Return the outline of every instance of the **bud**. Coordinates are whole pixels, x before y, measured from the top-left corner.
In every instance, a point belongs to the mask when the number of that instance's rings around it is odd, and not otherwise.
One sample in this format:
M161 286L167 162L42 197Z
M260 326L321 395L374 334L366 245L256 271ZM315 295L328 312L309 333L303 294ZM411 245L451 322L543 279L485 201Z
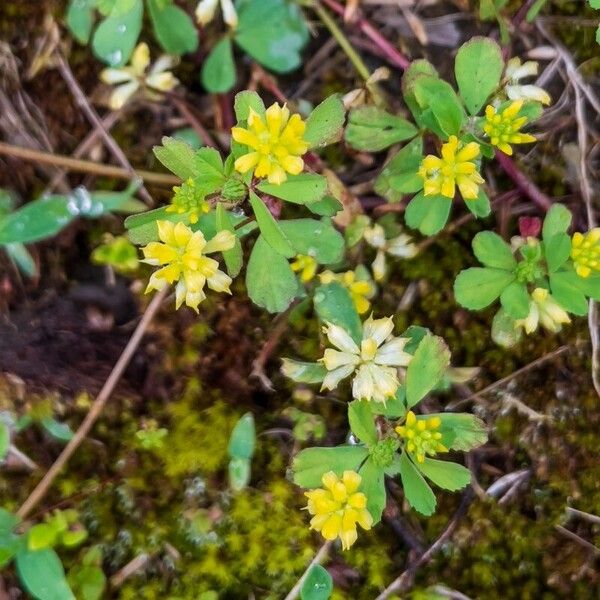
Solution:
M247 189L243 182L236 178L231 177L225 180L222 190L222 197L226 200L237 202L241 201L245 198L247 193Z

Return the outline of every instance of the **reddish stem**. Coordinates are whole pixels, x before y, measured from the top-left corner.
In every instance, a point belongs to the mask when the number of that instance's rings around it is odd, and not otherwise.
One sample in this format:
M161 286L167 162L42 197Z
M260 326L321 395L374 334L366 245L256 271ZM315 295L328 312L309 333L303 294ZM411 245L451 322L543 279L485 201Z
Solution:
M377 29L365 18L360 16L356 18L356 24L359 28L382 52L385 58L393 65L403 70L409 67L410 61L403 54L398 51L396 47L381 35ZM322 0L322 2L339 15L344 16L345 12L345 7L335 0Z
M516 165L509 156L498 150L494 156L504 171L517 187L539 207L546 211L552 206L552 200L538 188L536 184L527 177Z

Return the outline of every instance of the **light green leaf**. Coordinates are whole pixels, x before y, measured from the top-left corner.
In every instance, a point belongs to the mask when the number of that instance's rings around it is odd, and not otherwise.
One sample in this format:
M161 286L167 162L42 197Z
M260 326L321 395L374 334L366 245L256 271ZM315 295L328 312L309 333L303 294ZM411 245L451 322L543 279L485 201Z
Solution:
M402 452L400 459L400 473L405 496L407 500L412 507L423 515L428 516L434 513L436 505L436 498L428 484L405 452Z
M281 370L285 376L299 383L306 383L310 384L317 383L321 383L327 374L327 370L322 363L313 363L297 361L287 358L283 358Z
M402 93L405 101L419 126L423 126L422 115L423 112L416 99L414 89L416 81L423 75L436 77L437 73L436 69L430 62L425 59L418 59L413 61L405 71L403 75L401 83Z
M167 220L172 222L185 221L180 214L165 211L167 207L160 208L151 210L139 215L134 215L125 219L125 226L128 231L127 235L131 243L142 246L158 239L158 235L157 220Z
M67 10L66 17L66 24L75 39L82 44L87 44L90 37L94 19L94 11L96 0L70 0Z
M423 111L430 109L435 120L446 137L452 135L458 135L461 129L465 116L463 107L455 92L450 84L436 77L426 76L422 75L415 80L413 91L416 99Z
M406 396L407 406L410 408L416 404L428 393L433 389L443 376L450 362L450 352L442 338L428 334L421 340L407 369L406 376Z
M493 39L481 37L474 37L459 48L455 61L455 73L460 94L470 114L475 115L479 112L489 97L498 88L504 66L504 62L499 45Z
M500 236L493 232L489 231L484 231L476 234L472 242L473 251L478 260L485 266L510 271L516 267L516 262L511 248Z
M523 335L523 331L522 328L516 326L516 321L501 308L494 317L492 323L491 336L493 341L497 344L505 348L510 348L517 344L521 339Z
M76 597L82 600L100 600L106 587L106 578L102 570L97 565L76 565L70 569L68 576L68 580L76 595Z
M245 121L248 119L250 107L257 113L262 116L265 112L265 106L262 99L256 92L250 91L242 91L237 93L234 100L234 109L237 121L240 122Z
M358 471L360 466L368 456L368 449L363 446L339 446L335 447L314 447L303 450L294 457L292 465L293 479L296 484L305 488L317 488L322 486L321 478L325 472L332 471L340 478L345 470Z
M153 151L155 155L162 164L173 173L185 181L190 178L196 178L199 174L199 167L196 152L189 144L182 140L166 136L162 138L162 146L154 146Z
M529 313L530 298L527 289L527 287L524 283L513 281L502 292L500 296L500 301L502 306L508 315L515 319L525 319Z
M416 466L428 479L441 488L452 491L456 491L463 488L469 484L471 480L471 474L469 470L462 465L456 463L438 460L426 457L423 463L418 463Z
M244 458L234 458L229 462L228 469L229 483L230 487L234 492L238 492L244 489L250 481L251 473L251 464L249 460Z
M290 3L285 0L262 0L258 2L251 0L238 0L237 7L239 22L235 34L235 40L246 52L264 66L278 73L286 73L298 67L301 62L300 52L308 40L308 29L302 13L296 4Z
M226 36L214 46L202 65L201 74L201 80L202 84L207 91L211 93L225 93L232 89L235 84L236 78L236 74L231 40L229 36Z
M303 173L298 175L288 177L286 181L278 185L262 181L256 186L260 191L284 200L298 204L309 204L322 199L327 190L327 179L319 174Z
M326 196L321 199L306 205L310 212L322 216L328 216L332 217L334 216L343 209L342 203L332 196Z
M579 283L580 277L573 271L562 271L550 274L549 278L551 293L552 297L567 311L579 316L587 315L588 311L588 303Z
M256 195L253 191L250 191L249 199L263 238L274 250L283 256L290 258L295 255L294 249L284 233L275 219L260 197Z
M280 227L286 238L291 244L296 253L311 256L320 264L335 264L342 260L345 246L343 236L333 226L329 219L318 220L312 219L293 219L279 222Z
M5 244L4 248L8 256L23 274L28 277L32 278L38 276L38 271L36 263L24 244L17 242L13 243Z
M360 489L367 497L367 509L373 518L373 524L379 523L386 504L385 473L383 468L378 466L370 459L364 463L359 472L362 478Z
M147 0L147 4L155 35L161 46L168 54L177 55L193 52L198 48L198 34L193 21L186 12L171 2L166 3L159 0Z
M305 141L309 143L309 148L320 148L341 140L346 112L342 101L339 95L331 95L316 107L309 116L306 122L306 129L303 137Z
M374 152L382 150L396 143L412 138L417 135L418 131L414 125L402 117L391 114L377 106L364 106L352 110L349 115L349 121L345 131L345 140L352 147L359 150Z
M300 596L301 600L328 600L332 594L333 588L333 582L331 576L325 568L315 563L310 569L300 591Z
M360 441L365 443L369 446L375 444L378 439L377 433L374 422L373 414L370 407L370 403L365 400L353 400L348 406L348 418L352 432Z
M129 11L122 14L115 14L114 10L109 16L100 23L94 34L92 42L93 52L98 58L112 67L122 67L130 58L139 36L142 24L143 5L142 0L136 0Z
M458 450L467 452L486 443L488 437L485 423L480 419L474 415L466 413L437 413L426 415L430 418L439 417L441 421L440 429L439 430L442 434L441 443L450 450Z
M376 193L383 196L391 202L399 202L405 194L417 192L423 188L423 179L417 173L423 158L423 142L420 136L412 140L397 153L393 157L382 170L375 181L374 186Z
M49 548L32 552L25 549L20 550L15 557L15 562L19 578L26 590L30 594L37 600L76 600L66 580L61 562L54 550Z
M239 274L243 265L243 252L239 238L236 236L235 242L233 248L222 252L227 269L228 274L233 278ZM234 225L230 215L224 207L222 203L218 202L216 209L216 225L218 231L225 230L235 234Z
M331 323L343 327L358 345L362 337L362 323L351 298L347 290L338 282L332 282L332 283L319 285L315 290L313 297L315 309L321 321Z
M478 193L478 198L471 200L465 200L465 204L471 213L477 218L484 218L488 216L491 212L491 206L489 198L486 193L482 186L480 187Z
M452 204L450 199L441 195L425 196L422 191L412 198L405 211L405 220L407 225L412 228L417 229L425 235L433 235L441 231L447 222Z
M230 458L238 458L251 459L254 452L256 435L254 418L251 412L247 412L236 423L230 437L228 447L228 454Z
M403 332L400 337L409 339L404 348L404 351L410 354L414 354L422 340L430 333L429 329L419 326L412 325Z
M470 268L460 272L455 281L454 286L454 291L457 302L466 308L473 310L477 310L482 309L488 306L501 295L502 291L515 279L514 273L503 270L488 268Z
M66 442L70 441L74 434L68 424L58 422L58 421L50 417L45 417L40 422L43 428L54 438L59 441Z
M4 460L9 450L10 446L10 430L8 426L4 423L0 421L0 462Z
M546 216L543 223L542 234L544 241L548 241L555 235L559 233L566 233L571 224L572 218L571 212L564 206L560 204L553 204L546 214Z
M569 259L571 250L571 238L565 233L558 233L550 237L544 239L544 252L549 272L552 273L556 271L565 264L565 262Z
M28 550L33 551L41 550L53 546L56 542L58 532L56 528L46 523L40 523L32 526L27 532L27 546Z
M576 285L585 295L597 301L600 301L600 276L596 275L597 276L591 276L587 278L582 278L577 275Z
M281 312L287 308L298 293L298 283L295 275L285 257L275 251L261 235L256 241L247 266L246 277L246 285L250 299L257 305L262 307L272 313Z

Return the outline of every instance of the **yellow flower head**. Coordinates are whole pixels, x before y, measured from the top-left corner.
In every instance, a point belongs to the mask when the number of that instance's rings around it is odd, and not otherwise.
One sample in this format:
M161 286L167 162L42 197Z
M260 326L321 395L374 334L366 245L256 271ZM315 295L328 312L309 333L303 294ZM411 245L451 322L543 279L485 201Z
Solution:
M363 314L367 312L371 306L370 299L375 295L376 289L374 283L368 279L358 279L355 271L350 270L343 273L336 274L329 270L324 272L319 276L322 283L326 284L334 281L338 282L347 289L358 313Z
M483 129L490 139L490 143L498 148L507 155L512 155L513 152L510 144L517 144L528 143L536 141L535 137L529 134L521 133L520 130L527 122L527 117L517 117L518 114L523 104L523 100L518 100L513 102L502 110L498 112L493 106L488 105L485 110L485 121L483 125Z
M251 108L248 117L248 128L232 127L232 135L234 140L248 147L250 151L235 161L235 169L239 172L244 173L253 170L255 176L259 178L267 177L269 182L275 184L280 184L287 180L287 173L294 175L301 173L305 165L301 157L308 149L308 144L303 138L306 126L299 114L290 115L288 108L275 103L266 110L264 118Z
M477 170L477 165L472 161L479 156L480 148L476 142L471 142L463 145L456 136L450 136L448 142L442 145L441 158L433 155L426 156L422 161L418 173L424 180L424 195L443 195L453 200L455 193L455 187L457 184L464 200L477 199L479 190L478 186L485 182Z
M189 213L189 219L192 224L197 223L201 214L210 212L210 204L204 199L204 195L198 188L194 179L190 178L179 186L173 187L174 196L170 205L166 208L166 212L181 214Z
M439 417L422 418L418 419L413 411L408 411L404 425L396 427L396 431L403 439L407 440L406 445L406 450L415 456L418 462L422 463L427 455L434 456L438 453L443 452L448 452L448 449L439 441L443 436L438 430L442 422Z
M306 492L305 495L308 499L308 504L306 508L313 517L310 522L310 528L320 532L326 540L333 540L339 537L341 541L343 550L347 550L357 540L357 522L364 530L369 530L374 522L372 516L366 507L367 499L364 493L358 491L361 483L361 476L355 471L348 470L343 473L341 480L333 471L323 474L322 481L324 488L320 488Z
M575 266L576 271L579 276L585 278L589 277L592 271L600 271L600 228L595 228L584 234L578 232L573 235L571 243L571 257Z
M198 313L198 304L206 297L203 290L206 283L214 291L231 293L229 287L232 280L228 275L218 269L219 265L217 261L204 255L215 252L229 250L234 246L235 236L229 231L220 231L208 243L201 231L192 232L191 228L180 222L176 224L169 221L157 221L160 242L151 242L142 249L145 258L144 262L161 268L152 274L145 293L162 289L167 285L177 282L176 289L176 309L184 302Z
M318 268L318 264L315 258L309 255L298 254L295 259L290 265L294 272L299 272L301 281L305 283L311 281L314 277Z

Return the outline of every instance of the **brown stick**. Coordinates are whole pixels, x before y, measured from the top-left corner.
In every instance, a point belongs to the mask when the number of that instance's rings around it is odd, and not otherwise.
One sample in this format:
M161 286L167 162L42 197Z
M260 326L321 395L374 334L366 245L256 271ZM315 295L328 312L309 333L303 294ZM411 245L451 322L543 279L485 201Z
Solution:
M119 167L69 157L31 149L0 142L0 154L12 156L32 162L57 166L69 170L87 173L94 175L128 180L132 179L132 174L129 170ZM181 184L181 179L173 175L157 173L143 170L134 170L133 176L138 177L150 183L169 186Z
M54 481L75 451L86 437L97 420L110 397L115 387L136 351L147 328L155 315L170 288L166 287L156 294L148 306L122 353L112 370L104 385L85 418L72 438L42 479L34 489L16 513L23 520L44 497Z

